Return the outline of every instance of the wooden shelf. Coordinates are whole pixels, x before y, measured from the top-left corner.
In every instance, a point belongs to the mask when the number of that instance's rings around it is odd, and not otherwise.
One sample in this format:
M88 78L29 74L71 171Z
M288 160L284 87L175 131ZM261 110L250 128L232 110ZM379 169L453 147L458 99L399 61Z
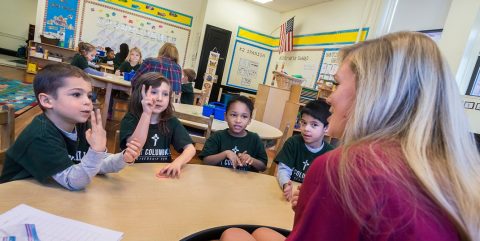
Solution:
M36 48L41 47L43 51L48 50L50 56L62 59L62 63L70 63L69 62L77 52L73 49L66 48L55 46L54 45L30 41L27 51L28 56L27 61L27 73L32 73L34 74L40 69L51 63L61 63L61 62L56 61L48 59L38 57L30 55L30 51L32 47ZM35 64L34 70L30 69L31 64Z

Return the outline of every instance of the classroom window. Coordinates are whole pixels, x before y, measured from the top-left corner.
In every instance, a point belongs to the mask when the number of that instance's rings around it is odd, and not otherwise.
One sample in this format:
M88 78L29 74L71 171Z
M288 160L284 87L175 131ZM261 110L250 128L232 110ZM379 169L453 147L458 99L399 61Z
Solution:
M478 58L472 74L472 75L466 94L468 95L475 96L479 96L480 98L480 55Z

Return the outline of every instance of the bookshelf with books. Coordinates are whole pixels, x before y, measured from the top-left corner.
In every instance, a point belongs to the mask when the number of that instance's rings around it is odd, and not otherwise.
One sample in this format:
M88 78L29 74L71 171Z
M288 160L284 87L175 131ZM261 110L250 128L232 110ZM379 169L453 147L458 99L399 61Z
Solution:
M78 52L73 49L64 48L49 44L30 41L29 44L27 54L28 52L27 65L27 72L29 73L36 74L38 70L49 64L57 62L70 63L73 56Z

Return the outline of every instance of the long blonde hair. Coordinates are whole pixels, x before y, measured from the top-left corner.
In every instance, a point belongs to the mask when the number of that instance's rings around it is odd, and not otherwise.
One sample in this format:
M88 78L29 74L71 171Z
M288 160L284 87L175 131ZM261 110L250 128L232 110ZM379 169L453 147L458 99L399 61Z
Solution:
M131 57L132 52L135 52L139 54L139 60L137 64L141 65L143 61L142 56L141 50L137 47L133 47L135 48L130 49L128 55L125 60L125 61L129 62Z
M356 76L356 97L354 105L347 121L343 137L344 146L337 173L328 176L332 183L334 178L338 178L338 195L346 207L354 216L357 221L364 224L368 222L361 214L361 206L365 195L357 192L372 193L375 189L358 165L367 165L381 170L416 200L426 200L438 208L454 225L461 240L480 240L480 158L473 136L469 131L466 117L463 110L461 97L454 79L436 44L424 34L409 32L401 32L391 34L342 49L340 55L345 63L350 63L350 67ZM360 164L348 159L363 143L394 143L402 153L387 153L395 148L386 148L387 155L401 164L383 163L381 157L371 149L369 159Z

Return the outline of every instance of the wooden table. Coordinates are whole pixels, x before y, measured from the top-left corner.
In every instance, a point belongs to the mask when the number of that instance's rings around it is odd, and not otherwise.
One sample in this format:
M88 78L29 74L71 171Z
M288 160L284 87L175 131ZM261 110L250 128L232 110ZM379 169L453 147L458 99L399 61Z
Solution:
M102 116L102 122L104 126L105 126L108 113L109 101L110 103L112 89L119 90L127 92L130 92L131 86L130 81L125 81L122 76L118 76L113 74L104 73L106 74L103 76L90 75L92 78L92 86L106 89L105 100L103 105Z
M103 64L99 64L100 70L100 71L110 73L114 74L112 73L114 73L114 69L113 65L108 65L110 64L101 63Z
M262 122L252 119L250 124L248 125L246 129L259 135L261 139L266 140L274 140L279 138L284 134L280 130L272 126ZM202 112L203 106L189 105L185 104L175 103L173 104L175 111L188 114L202 116ZM213 132L226 129L228 126L227 122L215 119L214 120L212 126L212 130ZM185 124L194 127L200 127L198 128L206 127L198 123L183 121L181 120L183 124Z
M288 202L284 198L274 176L250 172L242 172L220 167L188 164L183 170L180 179L158 179L153 174L165 164L134 164L118 173L95 177L92 182L84 191L72 192L64 189L55 184L44 186L32 180L23 180L0 184L0 214L22 203L54 214L111 229L124 232L124 240L164 240L169 241L178 240L193 233L212 227L235 224L252 224L273 226L291 230L294 214Z

